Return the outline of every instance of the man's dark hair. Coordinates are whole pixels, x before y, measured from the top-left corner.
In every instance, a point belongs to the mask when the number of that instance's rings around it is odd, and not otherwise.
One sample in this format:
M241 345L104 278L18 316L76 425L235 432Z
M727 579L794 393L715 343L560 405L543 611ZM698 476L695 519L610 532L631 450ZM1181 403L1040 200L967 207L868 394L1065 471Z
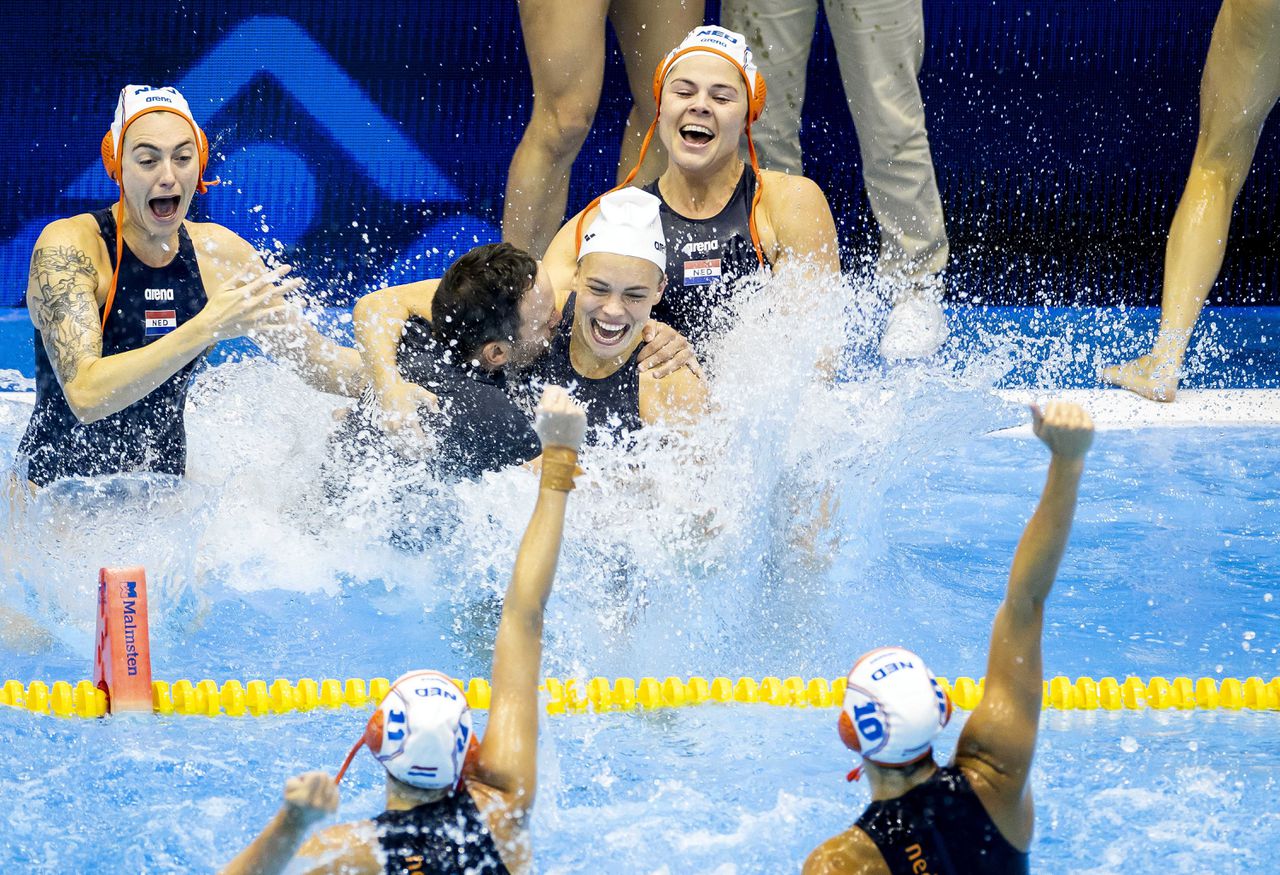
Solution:
M446 271L437 288L432 304L432 334L436 341L464 359L473 358L484 344L494 341L515 340L520 328L519 304L533 282L538 264L528 253L508 243L479 245L457 259Z

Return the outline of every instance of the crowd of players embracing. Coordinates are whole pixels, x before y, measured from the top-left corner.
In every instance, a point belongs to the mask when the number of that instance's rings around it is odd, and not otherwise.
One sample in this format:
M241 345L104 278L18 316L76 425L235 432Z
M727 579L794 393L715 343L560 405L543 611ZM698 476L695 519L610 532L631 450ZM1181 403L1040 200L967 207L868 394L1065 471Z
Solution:
M766 107L765 80L743 35L718 26L696 27L657 64L652 83L653 117L629 175L556 231L527 216L528 155L513 162L504 229L533 229L531 239L480 246L461 256L441 277L374 292L355 306L357 351L322 336L303 316L287 265L268 269L251 245L219 225L186 221L191 198L207 189L208 140L177 90L134 85L123 88L101 154L121 193L115 206L51 223L33 252L27 302L36 333L36 400L9 485L15 507L56 480L143 471L183 476L186 465L185 398L194 370L214 342L246 334L321 390L359 398L332 440L334 488L348 488L374 465L422 466L446 480L524 464L541 478L537 502L514 565L494 648L491 707L483 739L476 737L464 693L444 673L415 671L396 680L351 753L366 745L387 770L387 809L376 818L307 832L338 805L337 782L325 773L307 773L287 782L284 806L258 838L228 865L226 872L448 872L526 872L533 866L528 822L535 795L543 611L550 595L579 449L590 434L689 424L703 413L708 395L697 355L759 278L794 273L814 295L837 293L840 267L835 225L822 190L802 175L761 168L751 131ZM1034 431L1052 452L1044 491L1013 558L1008 588L994 620L984 698L965 725L950 765L935 763L932 744L951 716L951 702L919 656L897 647L875 649L855 661L837 727L870 783L872 801L856 823L812 851L806 873L1026 873L1033 821L1029 776L1041 702L1043 609L1067 542L1092 426L1082 408L1057 402L1032 411ZM947 336L936 276L946 258L938 230L904 256L910 229L882 229L882 279L893 284L893 309L882 351L890 359L931 354ZM1179 300L1180 325L1169 329L1176 373L1191 325ZM637 187L652 144L666 164ZM1115 381L1144 392L1134 381L1143 361L1112 373ZM1217 28L1229 39L1234 3L1228 0ZM1144 394L1172 398L1175 375ZM1166 321L1176 317L1166 290Z

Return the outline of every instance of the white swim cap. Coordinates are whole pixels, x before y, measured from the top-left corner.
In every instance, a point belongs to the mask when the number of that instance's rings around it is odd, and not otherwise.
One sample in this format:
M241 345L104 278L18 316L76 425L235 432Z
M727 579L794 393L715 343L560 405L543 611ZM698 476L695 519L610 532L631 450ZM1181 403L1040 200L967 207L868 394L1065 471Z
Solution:
M165 111L179 115L191 126L196 145L201 177L207 166L209 149L207 137L197 123L187 102L181 93L172 87L156 87L145 85L128 85L121 89L110 129L102 140L101 151L104 167L113 180L119 181L124 135L130 125L140 117L152 112ZM197 190L203 194L209 185L217 183L199 179Z
M438 672L421 670L404 674L395 681L370 721L365 740L373 754L393 777L406 784L423 789L442 789L458 785L472 735L472 721L465 693L453 680Z
M748 42L743 35L716 25L708 25L696 28L689 33L679 46L668 54L666 61L660 68L660 80L665 81L676 61L692 54L708 54L728 60L738 68L748 89L753 103L763 98L763 78L759 77Z
M627 187L607 193L600 200L598 214L583 237L578 254L578 261L593 251L637 257L651 262L666 272L666 245L660 214L661 201L653 195L634 187Z
M897 766L914 763L930 755L933 741L950 719L952 708L950 699L919 656L903 648L883 647L871 651L861 657L850 671L838 726L842 741L866 760L878 765ZM860 769L855 769L850 780L859 776Z

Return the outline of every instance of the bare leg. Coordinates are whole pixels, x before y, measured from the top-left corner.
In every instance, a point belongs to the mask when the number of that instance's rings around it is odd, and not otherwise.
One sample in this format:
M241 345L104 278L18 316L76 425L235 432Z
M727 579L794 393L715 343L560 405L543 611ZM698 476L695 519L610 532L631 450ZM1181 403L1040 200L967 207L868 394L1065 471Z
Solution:
M519 10L534 89L532 115L509 168L503 218L503 239L540 257L563 222L567 203L569 171L592 125L603 83L605 14L608 0L583 0L569 4L560 0L519 0Z
M653 77L664 56L677 46L690 31L703 23L705 0L614 0L608 15L622 50L633 102L621 147L617 178L620 183L637 163L644 136L657 111L653 93ZM665 168L667 159L665 149L655 136L651 143L644 162L634 181L634 185L645 185L658 177Z
M1280 96L1280 0L1225 0L1216 21L1201 84L1199 135L1188 181L1173 219L1166 244L1160 330L1151 353L1126 364L1104 368L1103 380L1156 401L1174 401L1181 367L1192 329L1223 262L1233 205L1247 176L1264 121Z

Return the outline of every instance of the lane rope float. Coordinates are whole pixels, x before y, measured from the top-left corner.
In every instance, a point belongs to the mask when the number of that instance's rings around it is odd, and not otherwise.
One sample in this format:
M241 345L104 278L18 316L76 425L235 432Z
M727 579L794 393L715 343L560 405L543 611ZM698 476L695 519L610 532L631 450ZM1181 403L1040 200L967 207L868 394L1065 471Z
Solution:
M162 715L251 716L375 706L391 686L386 678L301 679L294 683L285 679L216 682L212 680L166 682L152 679L145 568L100 568L93 679L75 683L7 680L0 689L0 705L61 717L95 718L126 711L151 712ZM846 679L793 678L668 677L565 679L547 677L541 687L548 715L675 708L705 704L760 704L800 708L834 708L842 704ZM1280 678L1197 678L1102 678L1058 676L1043 682L1042 708L1057 710L1227 709L1280 710ZM982 700L984 680L961 676L954 683L938 678L958 708L971 711ZM491 693L488 679L472 678L463 686L472 709L488 709Z
M728 705L754 704L798 708L839 708L844 694L845 679L793 678L670 677L565 679L548 677L540 687L548 715L623 712L715 704ZM1047 710L1225 710L1280 711L1280 675L1266 682L1260 677L1239 678L1139 677L1070 678L1060 675L1043 682L1042 707ZM204 680L152 681L150 710L159 715L252 716L376 706L389 688L389 680L381 678L324 679L225 681ZM98 718L107 714L107 693L91 681L44 683L7 680L0 689L0 705L58 717ZM982 699L985 678L937 679L961 710L973 710ZM487 678L458 681L472 709L487 710L492 689Z

